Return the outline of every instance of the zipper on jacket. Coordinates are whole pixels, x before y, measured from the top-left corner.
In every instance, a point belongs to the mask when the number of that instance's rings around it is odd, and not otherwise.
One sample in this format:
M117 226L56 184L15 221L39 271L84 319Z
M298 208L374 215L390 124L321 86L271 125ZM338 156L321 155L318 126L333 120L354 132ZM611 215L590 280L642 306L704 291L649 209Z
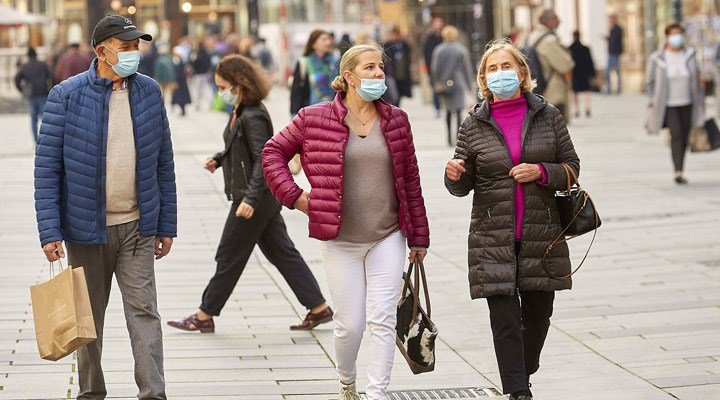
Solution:
M249 184L246 172L245 164L244 161L241 160L241 166L242 172L246 187L247 190L249 185Z
M139 156L138 147L137 132L133 110L131 85L134 81L127 78L128 99L130 108L131 120L133 129L133 133L135 157L135 183L137 195L137 201L139 214L138 229L138 236L143 224L143 216L140 210L140 205L139 174L139 165L138 154ZM139 237L136 237L135 249L132 251L134 256L137 248ZM159 219L157 224L156 231L160 228ZM162 132L161 135L161 141L160 148L162 145ZM162 194L158 193L158 197L160 198ZM159 186L158 191L159 193Z
M523 123L521 134L522 148L520 161L523 162L525 153L525 137L531 123L537 112L536 110L532 110L528 103L528 113ZM491 117L484 120L489 123L494 129L500 140L507 152L509 161L512 165L512 158L511 154L501 130L496 121ZM515 280L513 292L519 294L519 255L515 257ZM513 240L513 254L515 253L514 248L515 245L514 238L516 223L515 214L513 211L513 222L512 226ZM511 198L513 205L515 201L515 190L513 190ZM524 230L524 223L522 223L520 228Z

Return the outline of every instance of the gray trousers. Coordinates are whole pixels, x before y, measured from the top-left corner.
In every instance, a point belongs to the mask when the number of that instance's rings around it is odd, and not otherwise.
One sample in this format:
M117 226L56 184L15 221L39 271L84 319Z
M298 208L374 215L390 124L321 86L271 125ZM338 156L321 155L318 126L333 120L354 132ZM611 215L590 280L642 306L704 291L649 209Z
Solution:
M138 399L166 399L163 365L163 352L161 322L157 307L157 301L154 271L154 237L143 237L138 235L138 221L107 227L107 245L85 245L66 242L69 264L75 267L84 267L97 335L97 340L77 350L79 382L78 400L104 399L107 394L101 362L104 320L114 274L121 292L126 322L129 333L135 365L134 371L136 383L139 389Z

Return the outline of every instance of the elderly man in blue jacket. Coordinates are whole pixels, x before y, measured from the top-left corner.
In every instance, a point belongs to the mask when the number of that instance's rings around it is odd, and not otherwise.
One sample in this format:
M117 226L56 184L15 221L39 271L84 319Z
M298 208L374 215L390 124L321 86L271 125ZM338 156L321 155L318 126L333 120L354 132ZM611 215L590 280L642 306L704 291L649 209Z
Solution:
M98 339L78 350L79 399L104 399L107 393L101 365L104 317L114 275L120 288L135 364L135 377L141 399L166 399L164 374L161 323L157 308L154 261L168 255L176 232L176 192L173 156L169 126L159 86L149 77L136 73L139 61L138 47L140 39L152 40L151 36L138 30L130 20L119 16L107 16L96 25L91 42L97 56L87 71L67 79L53 88L49 95L40 130L35 161L35 201L40 240L47 259L52 262L64 257L63 240L68 252L68 263L74 267L84 267Z

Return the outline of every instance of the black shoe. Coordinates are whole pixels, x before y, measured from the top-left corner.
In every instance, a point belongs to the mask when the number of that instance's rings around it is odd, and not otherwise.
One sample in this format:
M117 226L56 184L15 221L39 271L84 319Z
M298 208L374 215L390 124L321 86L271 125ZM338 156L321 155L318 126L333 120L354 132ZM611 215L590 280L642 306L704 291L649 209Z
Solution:
M533 398L531 392L528 390L521 390L523 391L514 392L509 396L509 400L532 400Z
M676 175L674 179L675 182L679 185L684 185L688 183L688 181L682 176L684 175Z

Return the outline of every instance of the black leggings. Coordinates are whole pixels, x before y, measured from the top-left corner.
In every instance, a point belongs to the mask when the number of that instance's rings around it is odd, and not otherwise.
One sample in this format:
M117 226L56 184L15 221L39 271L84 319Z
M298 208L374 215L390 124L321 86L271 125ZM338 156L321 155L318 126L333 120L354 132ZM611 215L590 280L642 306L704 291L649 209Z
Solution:
M692 128L692 105L677 107L667 107L666 112L665 121L670 131L671 141L671 151L674 167L676 172L683 172L685 154L689 139L690 132Z
M448 141L448 145L453 146L453 132L455 133L455 140L459 129L461 124L462 110L446 110L446 117L447 131L448 135L447 137ZM454 112L456 115L456 126L454 132L452 126L452 116Z

